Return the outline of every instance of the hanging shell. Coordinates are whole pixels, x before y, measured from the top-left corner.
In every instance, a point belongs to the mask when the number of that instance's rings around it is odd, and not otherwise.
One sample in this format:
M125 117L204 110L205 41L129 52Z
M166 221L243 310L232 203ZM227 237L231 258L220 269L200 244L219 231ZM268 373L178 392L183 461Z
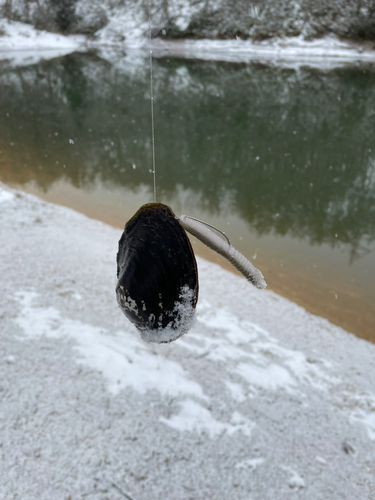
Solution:
M117 258L117 279L116 294L119 305L126 316L141 332L141 337L148 342L170 342L188 331L192 325L198 297L198 277L196 260L189 239L169 206L163 204L151 203L142 206L127 223L120 240Z

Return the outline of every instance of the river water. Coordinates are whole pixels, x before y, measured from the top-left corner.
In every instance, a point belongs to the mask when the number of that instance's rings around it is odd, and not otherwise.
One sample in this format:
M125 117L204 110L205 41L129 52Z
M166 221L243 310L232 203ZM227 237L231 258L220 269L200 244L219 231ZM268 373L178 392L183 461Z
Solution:
M170 204L177 215L184 213L204 220L224 230L234 245L261 269L271 289L363 338L375 340L375 68L363 65L322 71L306 68L286 69L255 63L250 64L192 61L164 57L154 61L156 149L156 170L158 201ZM153 193L149 72L147 54L102 51L72 54L56 59L17 67L3 60L0 67L0 180L54 202L64 204L120 228L141 204L152 201ZM222 258L196 244L197 254L226 266Z

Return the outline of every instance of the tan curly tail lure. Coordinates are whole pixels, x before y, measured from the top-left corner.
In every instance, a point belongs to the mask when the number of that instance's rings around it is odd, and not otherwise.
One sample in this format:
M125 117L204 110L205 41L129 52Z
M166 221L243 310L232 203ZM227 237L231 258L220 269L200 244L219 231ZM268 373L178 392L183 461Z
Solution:
M225 241L212 231L209 227L217 230L215 227L191 217L183 215L178 219L183 228L197 238L208 247L212 249L225 258L251 283L259 289L264 289L267 285L261 272L245 257L232 246L229 240L224 233L220 233L225 237L227 241Z

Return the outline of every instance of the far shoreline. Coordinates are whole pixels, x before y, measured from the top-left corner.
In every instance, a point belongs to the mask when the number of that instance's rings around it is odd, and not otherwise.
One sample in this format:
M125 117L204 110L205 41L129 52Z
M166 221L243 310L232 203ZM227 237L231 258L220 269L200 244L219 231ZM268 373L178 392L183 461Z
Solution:
M97 40L81 35L66 35L38 30L28 24L0 19L0 59L12 60L17 53L24 56L33 53L43 59L49 59L77 51L86 51L90 49L136 51L148 55L151 50L153 58L163 58L167 57L236 63L262 62L278 66L293 67L305 66L326 69L354 64L375 63L375 55L374 44L366 41L358 41L347 39L340 39L332 35L306 41L300 36L284 38L272 38L262 41L255 41L251 39L222 39L164 38L156 37L150 40L146 36L131 37L120 42L105 36Z

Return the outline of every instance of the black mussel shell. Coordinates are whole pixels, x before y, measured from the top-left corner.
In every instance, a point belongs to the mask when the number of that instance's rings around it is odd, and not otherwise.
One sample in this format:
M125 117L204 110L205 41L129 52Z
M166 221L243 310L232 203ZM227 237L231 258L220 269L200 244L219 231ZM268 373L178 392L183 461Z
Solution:
M167 342L173 340L186 332L192 319L198 298L198 277L196 260L189 239L170 207L157 203L151 203L142 206L127 223L120 240L117 258L117 275L118 281L116 289L117 300L123 312L132 323L141 330L142 338L147 341L158 342ZM163 336L163 329L173 332Z

